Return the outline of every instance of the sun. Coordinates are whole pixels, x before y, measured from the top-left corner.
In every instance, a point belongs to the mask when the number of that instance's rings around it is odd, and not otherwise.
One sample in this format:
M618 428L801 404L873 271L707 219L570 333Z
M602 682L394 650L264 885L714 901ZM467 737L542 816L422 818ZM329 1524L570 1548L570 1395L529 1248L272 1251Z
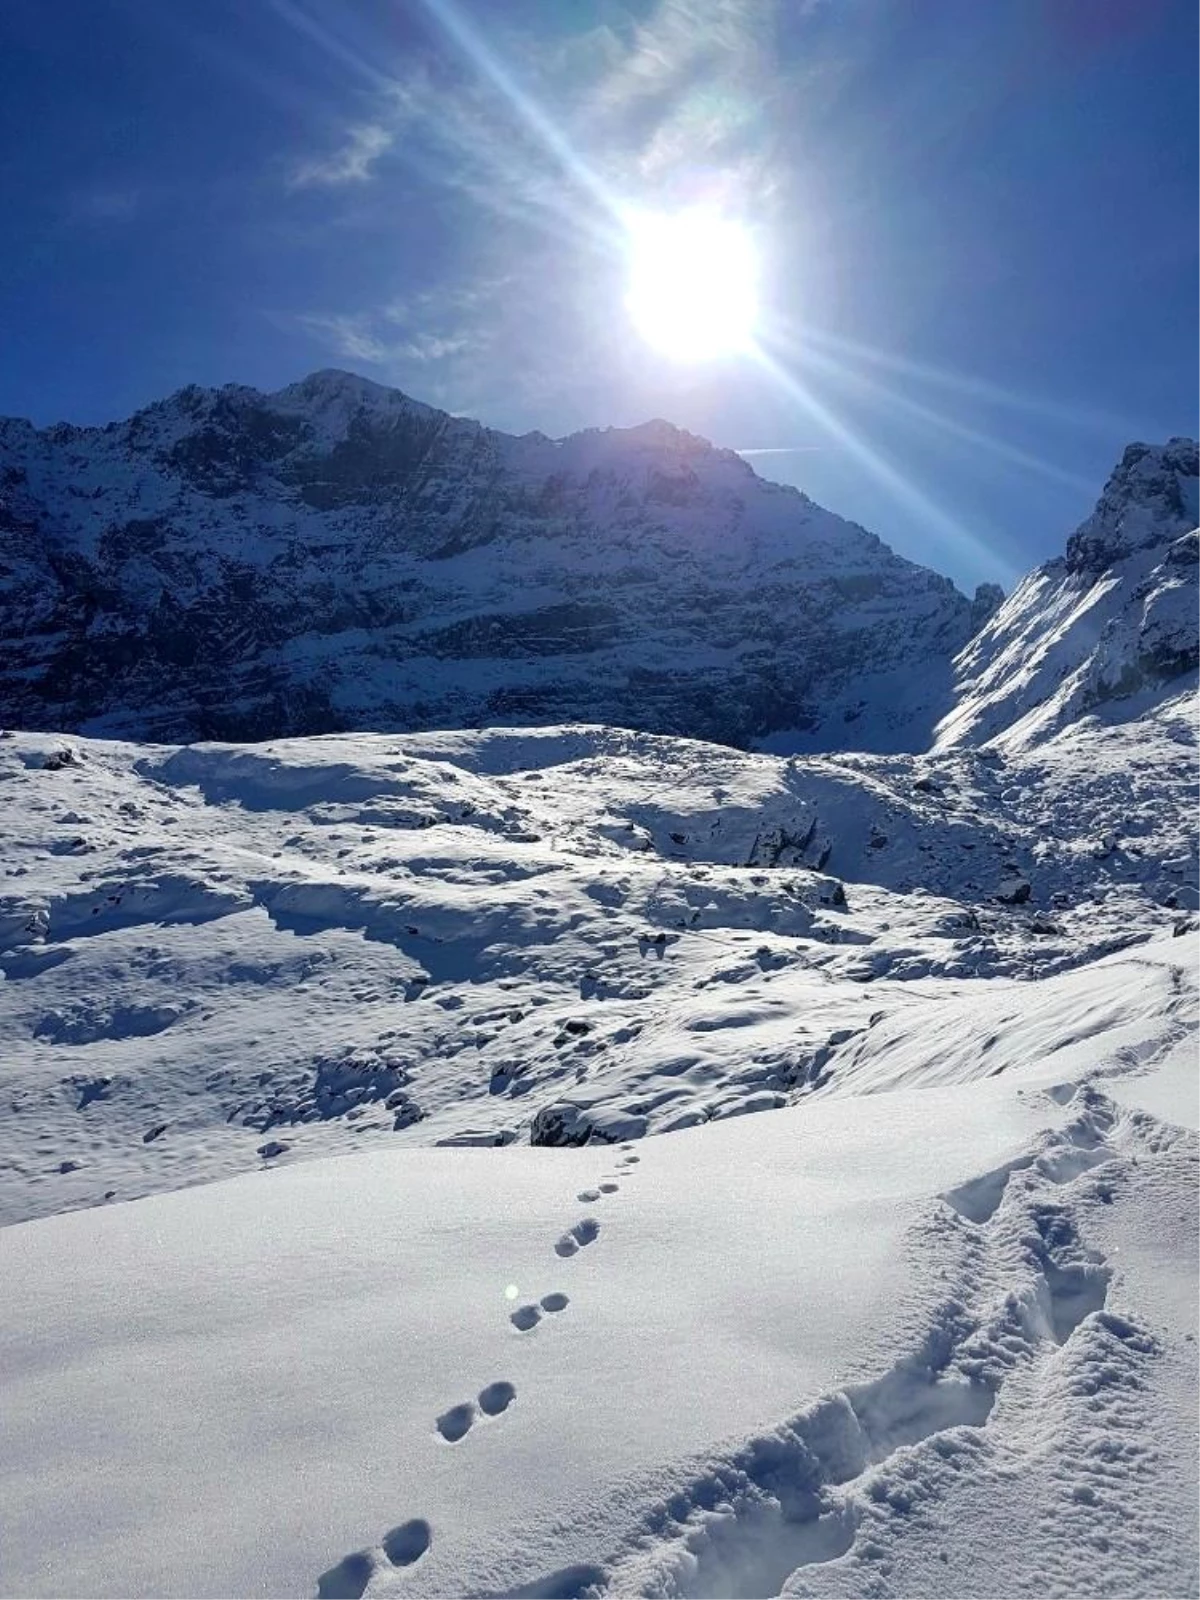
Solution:
M668 215L642 215L628 220L629 275L626 305L635 327L651 346L676 361L701 361L739 353L752 347L757 321L757 266L752 240L744 226L710 211L694 210Z

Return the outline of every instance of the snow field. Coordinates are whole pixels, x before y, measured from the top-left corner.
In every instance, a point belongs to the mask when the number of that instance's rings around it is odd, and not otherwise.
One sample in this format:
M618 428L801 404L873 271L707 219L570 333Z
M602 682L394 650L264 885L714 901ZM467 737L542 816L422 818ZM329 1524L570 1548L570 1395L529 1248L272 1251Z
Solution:
M1195 1136L1085 1086L1040 1084L1030 1071L995 1082L823 1102L622 1149L386 1152L302 1165L3 1230L0 1243L10 1306L3 1332L4 1592L32 1594L603 1594L732 1595L857 1593L898 1571L923 1573L915 1593L1032 1593L1051 1574L1050 1592L1185 1593L1194 1557L1181 1518L1194 1482L1193 1419L1179 1402L1195 1370L1195 1301L1185 1275L1195 1195ZM1008 1499L1008 1524L974 1508Z
M18 735L0 741L0 1088L0 1283L0 1594L75 1596L937 1596L1196 1595L1197 977L1194 702L1185 695L1124 726L1091 719L1026 752L786 759L587 726L172 748Z
M0 1218L18 1220L385 1141L427 1145L613 1141L780 1107L798 1098L983 1076L1043 1051L1107 1032L1130 1012L1158 1006L1133 947L1191 924L1195 869L1189 699L1127 728L1094 727L1000 766L979 756L789 760L595 728L333 738L248 747L155 748L19 735L0 743L0 831L7 840L0 889L0 1034L8 1115L0 1135ZM1033 980L1074 983L1080 1015L1047 1034ZM1090 987L1086 964L1125 946L1129 964ZM982 1041L960 1020L993 1019Z

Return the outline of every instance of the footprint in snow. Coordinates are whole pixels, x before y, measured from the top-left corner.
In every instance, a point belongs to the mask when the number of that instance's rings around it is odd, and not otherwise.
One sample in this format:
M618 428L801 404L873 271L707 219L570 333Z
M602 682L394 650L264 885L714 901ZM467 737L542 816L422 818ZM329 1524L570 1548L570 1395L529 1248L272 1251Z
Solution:
M352 1553L318 1578L318 1600L360 1600L380 1563L374 1552L366 1550Z
M470 1402L464 1402L450 1408L436 1419L437 1430L448 1443L455 1443L462 1439L475 1422L475 1405Z
M479 1394L476 1402L464 1402L450 1408L436 1419L436 1429L446 1441L453 1444L459 1442L470 1430L480 1412L489 1417L500 1416L517 1396L515 1386L506 1380L499 1380L486 1386Z
M396 1566L408 1566L418 1560L430 1546L432 1534L429 1523L422 1519L413 1519L393 1529L385 1535L382 1544L386 1556Z
M390 1530L383 1538L379 1548L354 1552L319 1577L318 1584L318 1600L360 1600L377 1572L411 1566L423 1556L432 1543L432 1531L429 1522L419 1518L410 1520Z
M538 1305L528 1304L518 1308L510 1317L512 1324L521 1332L527 1332L534 1328L540 1320L543 1312L554 1314L563 1311L569 1303L569 1296L560 1292L553 1292L543 1296Z
M599 1234L599 1223L591 1218L584 1218L561 1236L554 1246L556 1254L563 1258L572 1257L580 1248L592 1243Z
M595 1204L603 1197L618 1192L620 1186L614 1181L601 1182L596 1188L583 1190L576 1196L579 1201L586 1204Z
M478 1397L479 1406L485 1415L494 1417L503 1413L516 1397L515 1387L509 1382L502 1380L486 1386L480 1393Z

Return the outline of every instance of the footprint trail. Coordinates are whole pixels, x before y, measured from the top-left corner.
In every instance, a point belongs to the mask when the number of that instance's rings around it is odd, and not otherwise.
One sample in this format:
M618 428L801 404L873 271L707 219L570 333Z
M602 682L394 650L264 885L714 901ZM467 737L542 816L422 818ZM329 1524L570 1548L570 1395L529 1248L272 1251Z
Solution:
M377 1547L353 1552L318 1578L318 1600L361 1600L377 1575L410 1567L424 1556L432 1542L432 1530L426 1519L412 1518L387 1532ZM506 1413L516 1398L516 1387L505 1379L486 1384L475 1399L450 1406L435 1419L435 1430L448 1445L459 1445L481 1418L496 1419ZM583 1587L599 1582L603 1575L597 1567L563 1569L518 1592L545 1596L575 1594ZM562 1291L549 1291L538 1302L521 1305L510 1314L509 1321L519 1334L533 1332L545 1315L556 1316L567 1310L571 1298ZM599 1238L600 1223L588 1215L571 1226L553 1245L559 1258L570 1258ZM621 1190L614 1174L605 1174L603 1181L578 1193L580 1203L593 1204ZM627 1153L617 1165L623 1176L641 1158Z
M599 1236L600 1224L592 1218L584 1218L563 1234L554 1246L556 1254L563 1258L570 1258L581 1248L591 1244Z

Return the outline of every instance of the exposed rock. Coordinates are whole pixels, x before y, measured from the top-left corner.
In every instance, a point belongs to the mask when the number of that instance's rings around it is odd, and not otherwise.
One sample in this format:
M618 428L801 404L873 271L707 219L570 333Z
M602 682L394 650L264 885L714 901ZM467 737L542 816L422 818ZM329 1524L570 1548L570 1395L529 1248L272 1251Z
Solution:
M0 421L0 695L9 718L31 728L71 729L103 719L106 732L162 739L257 738L355 728L393 729L582 720L748 744L777 730L799 730L813 749L844 743L851 711L856 745L919 748L945 705L949 658L969 639L978 610L948 580L897 556L870 533L821 509L797 490L765 482L738 456L661 422L630 429L591 430L562 440L506 436L345 373L323 372L271 395L242 387L186 389L116 425L39 431L20 421ZM934 686L915 710L899 704L887 674L900 670Z
M998 584L986 582L978 585L972 601L971 614L971 626L973 632L978 632L991 618L1004 602L1005 596L1003 588Z
M1200 594L1197 584L1198 446L1178 437L1161 446L1131 444L1109 480L1094 512L1068 540L1065 557L1044 564L1026 578L955 661L957 704L936 730L938 749L995 739L1013 748L1043 741L1080 716L1102 708L1106 716L1120 716L1125 701L1131 715L1144 708L1145 696L1177 693L1179 678L1200 664L1197 622Z
M587 1106L567 1101L561 1101L542 1107L534 1116L530 1131L530 1144L542 1146L580 1146L590 1143L614 1144L643 1135L648 1127L645 1115L607 1104Z
M591 1130L583 1110L579 1105L563 1101L542 1107L534 1116L530 1131L530 1144L536 1146L562 1147L567 1146L581 1146L587 1143Z
M1031 882L1022 876L1016 875L1006 878L1001 884L994 897L998 903L1010 905L1018 905L1026 903L1030 897L1032 889Z

